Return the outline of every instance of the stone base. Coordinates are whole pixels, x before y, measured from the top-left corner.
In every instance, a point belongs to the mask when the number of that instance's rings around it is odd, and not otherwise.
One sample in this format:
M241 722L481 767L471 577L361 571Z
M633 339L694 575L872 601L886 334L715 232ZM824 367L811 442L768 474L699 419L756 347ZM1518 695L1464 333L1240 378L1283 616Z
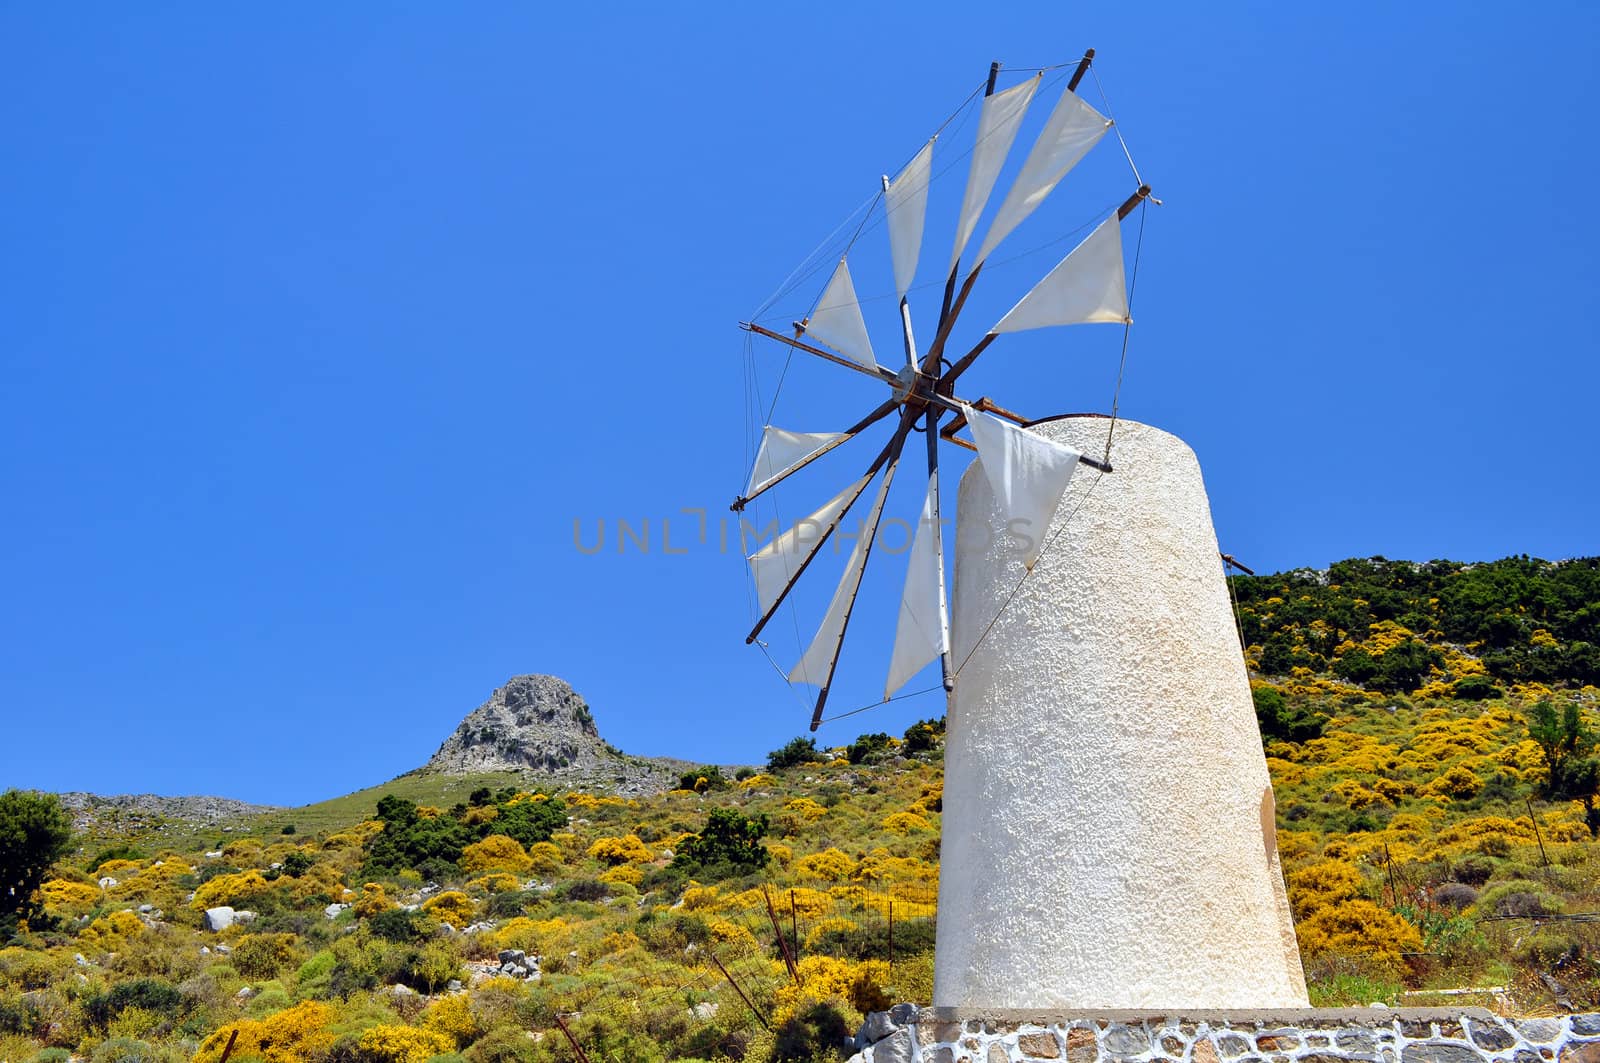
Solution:
M1479 1008L1390 1009L1386 1008L1077 1013L929 1008L914 1012L903 1004L890 1013L875 1013L863 1025L851 1063L1018 1063L1051 1060L1080 1063L1334 1063L1600 1063L1600 1013L1509 1020Z

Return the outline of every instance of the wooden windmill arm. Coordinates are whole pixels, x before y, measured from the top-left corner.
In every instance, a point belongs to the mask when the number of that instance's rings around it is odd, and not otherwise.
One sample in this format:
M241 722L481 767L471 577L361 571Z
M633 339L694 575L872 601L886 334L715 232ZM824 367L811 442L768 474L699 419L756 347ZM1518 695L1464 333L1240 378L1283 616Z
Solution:
M869 466L861 488L856 492L823 533L799 565L777 597L754 626L746 638L746 644L753 643L792 590L806 569L815 558L864 491L867 485L886 462L897 456L913 423L913 418L902 410L902 420L894 436Z
M748 503L830 451L861 432L894 411L900 404L900 399L889 399L844 432L840 438L822 447L791 467L762 484L751 494L738 496L729 507L731 511L742 512Z

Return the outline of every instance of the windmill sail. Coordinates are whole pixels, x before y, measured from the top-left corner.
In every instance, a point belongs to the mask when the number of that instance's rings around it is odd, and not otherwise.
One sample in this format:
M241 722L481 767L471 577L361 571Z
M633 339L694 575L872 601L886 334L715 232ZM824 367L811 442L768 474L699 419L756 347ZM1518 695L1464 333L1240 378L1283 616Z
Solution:
M1044 327L1082 323L1130 323L1119 218L1114 214L1098 226L1008 312L990 331L994 333L1016 332Z
M976 144L973 150L968 179L959 216L956 239L949 268L954 270L974 230L1018 130L1023 116L1042 80L1042 73L1028 81L984 99L981 108Z
M929 186L934 138L929 141L897 177L886 185L885 200L897 295L903 299L913 282L922 242Z
M1019 224L1040 205L1069 170L1079 162L1110 128L1112 123L1068 89L1062 95L990 226L977 257L980 262Z
M1010 535L1022 537L1024 566L1031 570L1042 551L1049 523L1081 457L1077 451L1010 423L968 408L965 413L982 465Z
M757 588L758 597L762 611L770 610L802 563L807 554L865 487L869 477L862 477L822 507L781 534L765 547L748 557Z
M877 366L862 314L845 258L841 258L813 313L805 325L805 333L839 351L866 368L873 369Z
M745 496L753 497L775 480L780 479L795 468L812 460L849 436L843 432L802 433L789 431L769 425L763 428L762 438Z
M857 538L843 575L816 634L802 657L789 674L788 679L822 687L829 682L837 654L866 562L893 474L892 466L881 484L861 533Z
M895 639L884 696L890 698L923 667L949 650L948 614L940 574L942 532L936 507L938 486L935 472L930 476L928 490L911 547L907 575L900 608Z

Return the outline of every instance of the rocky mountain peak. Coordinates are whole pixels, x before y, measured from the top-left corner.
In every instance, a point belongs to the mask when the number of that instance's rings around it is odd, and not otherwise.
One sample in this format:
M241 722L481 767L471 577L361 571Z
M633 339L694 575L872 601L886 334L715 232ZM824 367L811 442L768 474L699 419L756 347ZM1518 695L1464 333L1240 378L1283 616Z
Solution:
M512 677L463 720L425 766L430 769L457 774L496 771L559 773L591 771L609 763L616 756L601 738L588 706L567 682L555 676L531 674Z

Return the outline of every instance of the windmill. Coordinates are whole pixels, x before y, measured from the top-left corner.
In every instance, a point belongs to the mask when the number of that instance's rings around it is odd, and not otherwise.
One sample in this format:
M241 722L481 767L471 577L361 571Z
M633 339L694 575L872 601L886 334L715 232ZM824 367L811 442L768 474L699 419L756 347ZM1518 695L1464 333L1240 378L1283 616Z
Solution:
M958 357L947 357L975 284L995 249L1039 207L1074 166L1115 126L1077 93L1095 57L1092 48L1075 64L1030 70L1031 77L997 92L1001 64L992 64L985 84L950 256L931 342L919 347L909 295L918 271L938 133L892 178L883 176L881 186L904 359L897 370L879 364L846 255L840 256L812 311L786 335L753 321L740 323L747 332L884 383L889 397L841 432L797 432L765 424L749 481L730 508L736 513L848 441L884 423L894 428L861 475L749 557L759 614L745 641L753 644L876 480L864 523L820 623L787 679L817 686L810 730L821 724L855 604L883 515L886 497L914 432L925 436L925 494L912 543L884 695L886 700L937 658L945 691L953 690L959 665L952 662L939 478L941 442L976 451L1012 526L1027 530L1024 564L1031 568L1043 548L1042 535L1075 469L1082 464L1110 474L1110 444L1099 459L1028 431L1028 419L985 396L969 400L955 392L963 376L1002 334L1088 322L1131 325L1121 232L1122 222L1152 196L1134 168L1135 190ZM1051 71L1073 69L998 208L985 212L1024 119ZM991 219L974 255L966 256L986 212Z

